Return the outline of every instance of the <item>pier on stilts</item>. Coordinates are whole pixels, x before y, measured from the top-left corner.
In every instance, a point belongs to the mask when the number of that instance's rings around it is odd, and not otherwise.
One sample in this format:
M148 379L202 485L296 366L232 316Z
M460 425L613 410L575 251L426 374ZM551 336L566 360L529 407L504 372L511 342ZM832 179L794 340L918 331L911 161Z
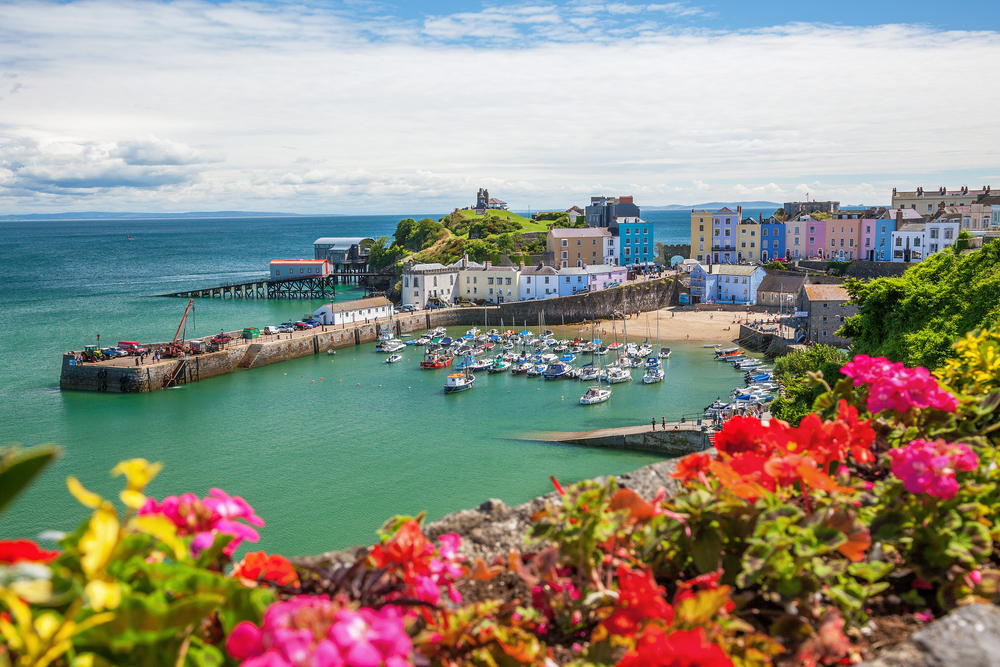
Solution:
M355 284L365 288L370 293L376 292L380 283L387 282L387 274L368 271L345 270L341 272L332 272L325 276L313 276L278 279L266 277L260 279L237 281L211 287L186 290L154 295L162 297L204 298L266 300L316 300L331 299L335 296L337 284Z

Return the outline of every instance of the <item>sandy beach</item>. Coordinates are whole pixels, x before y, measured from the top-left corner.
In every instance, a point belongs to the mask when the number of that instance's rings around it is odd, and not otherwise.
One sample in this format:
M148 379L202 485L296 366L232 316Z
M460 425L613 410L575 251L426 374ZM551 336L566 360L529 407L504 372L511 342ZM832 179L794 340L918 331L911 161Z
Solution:
M624 321L616 318L613 324L610 319L600 320L597 325L599 337L606 341L613 339L613 325L620 338L625 330L630 338L647 338L654 340L657 335L657 322L659 326L659 334L662 341L686 340L725 343L735 340L739 334L738 319L742 313L721 311L696 311L671 308L635 315ZM585 338L589 337L591 329L589 323L585 326L565 326L566 335L574 334ZM562 327L551 327L555 330ZM758 318L763 315L755 314Z

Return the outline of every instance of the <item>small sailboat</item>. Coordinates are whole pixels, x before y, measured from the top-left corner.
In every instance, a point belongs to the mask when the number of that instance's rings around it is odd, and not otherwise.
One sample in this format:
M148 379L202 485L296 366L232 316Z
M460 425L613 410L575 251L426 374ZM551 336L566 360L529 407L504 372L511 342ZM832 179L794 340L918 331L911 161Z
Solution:
M629 370L624 368L611 366L611 367L607 368L608 383L613 384L630 381L633 379Z
M498 356L488 367L488 372L492 374L495 373L502 373L507 371L511 366L511 362L505 360L501 357Z
M403 358L399 353L394 353L385 359L383 363L388 364L399 363Z
M580 403L583 405L591 405L608 401L612 394L612 390L602 388L598 385L589 387L587 391L580 399Z

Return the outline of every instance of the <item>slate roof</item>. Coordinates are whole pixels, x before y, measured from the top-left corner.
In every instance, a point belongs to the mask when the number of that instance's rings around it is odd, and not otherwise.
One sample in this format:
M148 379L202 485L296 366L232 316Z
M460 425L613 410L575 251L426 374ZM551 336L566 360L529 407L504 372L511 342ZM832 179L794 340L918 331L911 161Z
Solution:
M392 305L390 301L384 297L376 297L364 299L327 304L332 312L342 312L366 309Z
M607 228L593 227L585 228L554 228L548 231L556 238L591 238L596 236L611 237L611 232Z
M762 281L757 290L759 292L774 292L797 293L805 282L806 276L787 276L767 275Z

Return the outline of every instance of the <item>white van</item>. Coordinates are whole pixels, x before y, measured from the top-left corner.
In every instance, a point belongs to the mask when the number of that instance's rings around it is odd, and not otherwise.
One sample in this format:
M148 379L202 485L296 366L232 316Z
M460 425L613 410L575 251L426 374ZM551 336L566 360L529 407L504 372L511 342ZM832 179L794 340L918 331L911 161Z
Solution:
M278 327L274 326L265 326L260 329L261 334L272 335L280 333Z

